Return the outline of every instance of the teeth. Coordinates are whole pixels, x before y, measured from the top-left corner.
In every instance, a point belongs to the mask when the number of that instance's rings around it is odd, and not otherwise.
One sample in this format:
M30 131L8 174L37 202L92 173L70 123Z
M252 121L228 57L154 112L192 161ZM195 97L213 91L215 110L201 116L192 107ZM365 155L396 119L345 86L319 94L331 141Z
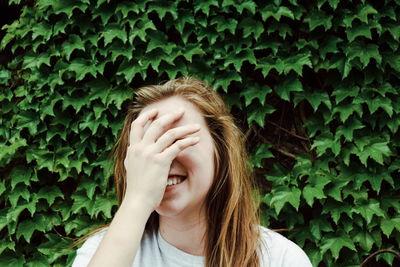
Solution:
M173 185L180 184L182 181L183 180L182 177L174 176L170 176L167 181L167 186L171 186Z

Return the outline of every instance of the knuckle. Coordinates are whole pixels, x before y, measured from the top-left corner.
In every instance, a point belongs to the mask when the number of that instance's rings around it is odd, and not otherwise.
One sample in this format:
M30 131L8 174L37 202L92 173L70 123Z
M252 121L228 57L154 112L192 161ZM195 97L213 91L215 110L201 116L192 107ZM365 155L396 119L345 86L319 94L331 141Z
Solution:
M177 131L175 130L170 130L165 133L165 134L169 139L173 139L177 137Z
M175 142L176 146L179 150L183 149L185 145L185 141L181 139L182 140L178 140Z
M155 164L159 164L159 165L163 164L165 160L164 159L161 155L155 155L153 159Z
M142 156L147 159L151 159L152 158L154 154L152 149L150 147L146 148L148 149L142 150Z
M153 122L154 126L155 126L159 128L163 128L164 126L164 122L163 124L162 120L158 119Z
M143 154L144 150L141 146L137 145L139 146L136 146L136 147L132 149L134 155L137 156Z
M133 129L137 127L138 126L138 122L139 121L135 120L131 123L131 129Z

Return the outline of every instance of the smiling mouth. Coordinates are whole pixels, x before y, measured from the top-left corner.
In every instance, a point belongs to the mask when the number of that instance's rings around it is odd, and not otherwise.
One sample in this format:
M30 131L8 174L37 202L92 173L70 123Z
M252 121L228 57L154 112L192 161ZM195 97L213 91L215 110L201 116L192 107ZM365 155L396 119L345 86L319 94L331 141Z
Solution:
M167 183L167 187L173 186L181 183L185 180L186 180L186 178L188 177L184 176L172 175L174 176L169 176L168 179Z

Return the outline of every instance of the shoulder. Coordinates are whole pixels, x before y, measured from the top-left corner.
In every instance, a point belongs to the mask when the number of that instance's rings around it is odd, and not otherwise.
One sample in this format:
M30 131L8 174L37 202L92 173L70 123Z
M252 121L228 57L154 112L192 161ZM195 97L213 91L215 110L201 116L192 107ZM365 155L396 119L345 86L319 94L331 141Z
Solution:
M302 267L313 267L308 257L304 251L296 244L282 235L267 228L260 226L261 248L262 267L266 266L271 267L289 267L293 266Z
M107 228L105 228L101 230L90 236L76 252L76 256L72 265L72 267L78 267L87 266L104 236L107 230Z
M76 256L73 262L72 267L86 267L89 263L96 251L107 231L108 227L103 229L90 236L76 252ZM147 251L153 249L157 242L156 237L153 231L149 231L145 230L142 237L140 245L138 248L137 253L135 258L135 262L140 260L143 256L143 247ZM132 265L135 266L137 265Z

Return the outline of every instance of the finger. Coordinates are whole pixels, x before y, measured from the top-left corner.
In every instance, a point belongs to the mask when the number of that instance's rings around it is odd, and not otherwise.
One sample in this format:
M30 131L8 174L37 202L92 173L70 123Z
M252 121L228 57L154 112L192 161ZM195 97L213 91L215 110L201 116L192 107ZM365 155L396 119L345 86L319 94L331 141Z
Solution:
M155 150L159 153L163 151L168 147L174 143L176 141L183 138L184 137L188 137L187 135L195 133L199 131L200 129L200 125L198 124L190 124L192 125L188 125L175 128L169 130L160 137L155 144Z
M165 158L170 161L174 160L180 152L190 146L192 146L198 143L200 139L201 138L197 136L195 137L191 137L183 139L181 139L175 142L174 144L167 148L161 153L160 152L160 156Z
M177 120L182 116L184 112L183 108L180 108L179 110L162 116L159 118L153 121L143 136L143 142L147 144L151 144L155 143L158 138L164 133L170 124L171 124Z
M155 118L158 113L158 109L152 109L151 111L145 112L141 114L132 122L131 127L130 133L129 144L134 144L141 141L142 140L144 131L144 127L148 121Z

